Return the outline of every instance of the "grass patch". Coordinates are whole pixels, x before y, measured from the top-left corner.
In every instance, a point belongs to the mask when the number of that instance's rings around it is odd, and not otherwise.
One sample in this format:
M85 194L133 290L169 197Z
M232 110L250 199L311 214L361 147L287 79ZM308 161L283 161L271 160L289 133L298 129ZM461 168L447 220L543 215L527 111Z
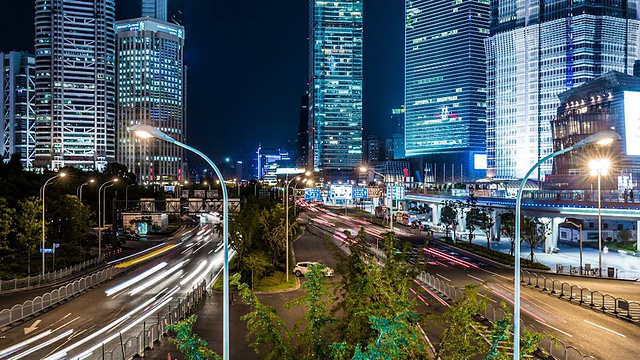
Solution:
M616 242L611 242L603 244L605 245L611 250L619 250L632 251L636 251L636 242L634 241L624 242L626 243Z
M275 271L272 275L264 277L254 285L253 291L268 292L280 291L295 288L297 284L295 275L290 273L289 282L286 282L285 272L279 271ZM213 290L218 291L223 291L223 276L219 276L213 286ZM237 287L230 285L230 291L237 291Z
M446 242L451 245L468 251L473 253L498 262L504 264L514 266L515 262L514 256L498 251L492 249L488 249L485 247L480 245L461 242L454 244ZM521 267L526 268L544 270L550 270L550 268L543 264L525 259L521 259Z

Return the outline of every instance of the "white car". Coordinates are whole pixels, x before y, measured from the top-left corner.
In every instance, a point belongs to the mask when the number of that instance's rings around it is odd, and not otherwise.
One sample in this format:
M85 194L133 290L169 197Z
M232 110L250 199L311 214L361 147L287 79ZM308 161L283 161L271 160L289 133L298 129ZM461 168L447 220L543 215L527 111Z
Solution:
M304 262L297 262L293 270L294 274L299 277L305 275L310 271L310 267L319 264L321 264L317 262L310 262L308 261ZM325 270L326 276L331 277L334 275L334 270L328 267L325 267Z

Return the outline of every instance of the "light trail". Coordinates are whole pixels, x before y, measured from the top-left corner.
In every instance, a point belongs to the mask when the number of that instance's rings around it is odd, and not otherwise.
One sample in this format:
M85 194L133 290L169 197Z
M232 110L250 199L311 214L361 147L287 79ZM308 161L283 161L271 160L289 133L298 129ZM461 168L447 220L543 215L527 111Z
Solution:
M168 265L166 262L163 262L150 269L126 281L104 291L109 296L134 284L138 282L152 274L160 270Z

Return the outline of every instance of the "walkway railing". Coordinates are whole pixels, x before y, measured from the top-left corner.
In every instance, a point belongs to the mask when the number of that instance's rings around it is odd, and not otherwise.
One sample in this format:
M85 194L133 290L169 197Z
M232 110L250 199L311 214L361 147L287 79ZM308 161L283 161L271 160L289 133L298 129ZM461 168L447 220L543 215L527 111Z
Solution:
M52 272L46 273L45 275L31 276L23 278L17 278L9 280L0 280L0 291L14 290L21 288L26 288L56 281L72 275L85 269L96 266L103 263L104 259L104 255L103 257L95 258L76 265Z
M110 279L118 272L112 267L99 271L89 276L83 277L68 284L48 292L41 296L37 296L32 300L28 300L21 304L17 304L10 309L5 309L0 312L0 327L11 325L42 312L53 306L66 300L77 296L95 286Z
M636 301L629 301L623 298L614 296L600 291L594 290L551 278L538 273L522 270L521 275L522 283L544 291L559 298L565 299L578 305L588 307L595 311L610 314L622 319L630 321L634 323L640 323L640 303Z

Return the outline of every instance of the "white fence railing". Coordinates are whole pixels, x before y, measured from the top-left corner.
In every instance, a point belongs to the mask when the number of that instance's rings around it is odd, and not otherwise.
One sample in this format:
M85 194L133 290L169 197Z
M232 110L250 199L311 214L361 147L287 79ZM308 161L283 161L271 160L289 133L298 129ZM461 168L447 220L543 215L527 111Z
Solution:
M104 261L104 256L92 259L76 265L52 272L47 273L43 275L31 276L23 278L16 278L8 280L0 280L0 292L3 291L32 287L47 283L56 281L72 275L82 270L102 264Z
M50 307L67 299L77 296L83 292L99 284L112 278L118 271L112 267L99 271L89 276L83 277L68 284L48 292L41 296L37 296L32 300L28 300L21 304L14 305L11 309L5 309L0 312L0 327L8 326L40 312L43 312Z

